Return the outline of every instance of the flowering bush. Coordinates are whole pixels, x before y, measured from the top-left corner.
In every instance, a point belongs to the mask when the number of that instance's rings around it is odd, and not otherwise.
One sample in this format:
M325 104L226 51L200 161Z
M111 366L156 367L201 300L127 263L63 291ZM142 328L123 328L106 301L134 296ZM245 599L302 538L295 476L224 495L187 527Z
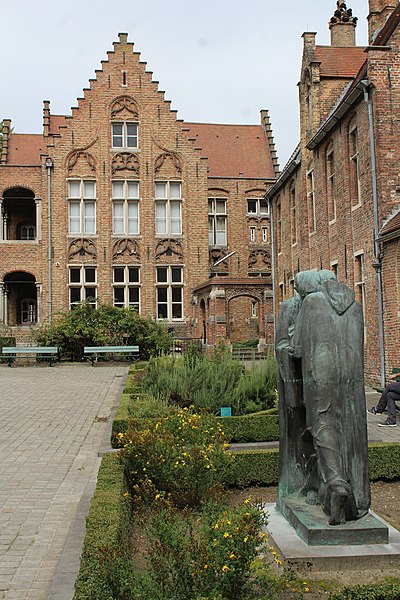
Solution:
M213 503L205 506L200 513L188 512L183 519L182 514L174 510L162 508L149 520L148 533L151 544L149 555L148 573L137 582L136 588L137 598L149 597L166 600L191 600L195 598L239 599L249 597L246 592L251 584L251 565L263 542L262 525L266 523L266 517L261 508L248 503L236 508L227 508Z
M226 444L221 426L213 416L195 414L189 409L178 410L165 418L144 423L139 420L132 420L128 432L119 435L124 447L120 454L129 482L136 492L145 488L167 496L177 507L198 506L220 484L224 482L228 467L232 459L227 452L228 444Z

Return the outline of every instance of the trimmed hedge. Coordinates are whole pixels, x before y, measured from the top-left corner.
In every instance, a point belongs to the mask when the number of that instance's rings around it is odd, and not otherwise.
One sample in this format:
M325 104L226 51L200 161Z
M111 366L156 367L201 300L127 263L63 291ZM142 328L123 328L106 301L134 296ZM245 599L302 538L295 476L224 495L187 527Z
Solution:
M130 504L123 495L127 489L123 469L115 454L104 455L100 466L96 488L86 521L86 534L83 547L79 574L75 583L75 592L73 600L108 600L115 597L123 599L132 585L132 572L129 549L131 528L131 513Z
M266 414L261 414L247 415L241 416L221 417L221 424L228 440L232 442L264 442L277 441L279 438L279 419L277 414Z
M395 442L395 443L370 444L368 449L369 471L369 475L371 480L383 479L392 480L400 477L400 443Z
M330 600L399 600L400 596L400 580L395 580L392 582L374 584L351 586L346 587L341 591L329 595Z

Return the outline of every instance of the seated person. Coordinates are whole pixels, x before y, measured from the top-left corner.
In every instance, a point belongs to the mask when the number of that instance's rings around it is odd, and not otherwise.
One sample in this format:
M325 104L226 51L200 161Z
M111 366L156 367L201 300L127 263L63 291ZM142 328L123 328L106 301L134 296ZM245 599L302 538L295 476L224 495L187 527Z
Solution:
M393 381L393 383L388 383L377 405L368 410L368 412L374 415L381 414L387 409L388 417L386 421L377 425L381 427L393 427L397 426L396 417L396 401L400 401L400 381ZM388 379L393 380L400 379L400 373L389 375Z

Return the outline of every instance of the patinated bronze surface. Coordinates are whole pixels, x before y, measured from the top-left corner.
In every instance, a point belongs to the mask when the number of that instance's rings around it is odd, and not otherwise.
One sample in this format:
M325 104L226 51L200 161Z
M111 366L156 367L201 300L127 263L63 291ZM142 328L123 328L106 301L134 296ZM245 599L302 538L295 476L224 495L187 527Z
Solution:
M285 499L297 497L309 505L320 505L329 525L334 526L358 519L367 514L370 506L370 491L368 469L366 415L363 364L363 318L361 306L354 300L354 294L345 284L338 282L330 271L304 271L296 276L295 285L298 295L281 305L277 327L276 350L280 371L280 454L281 470L277 507L285 514Z

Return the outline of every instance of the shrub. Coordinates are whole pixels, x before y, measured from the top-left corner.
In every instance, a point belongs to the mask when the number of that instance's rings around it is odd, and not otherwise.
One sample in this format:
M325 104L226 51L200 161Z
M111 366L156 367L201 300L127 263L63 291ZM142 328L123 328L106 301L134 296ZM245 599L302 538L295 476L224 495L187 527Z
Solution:
M182 357L175 358L165 356L153 359L149 362L148 371L142 382L143 388L147 393L156 397L161 397L182 407L193 405L198 409L205 409L217 415L221 406L230 406L235 414L243 414L270 408L274 405L276 398L277 375L276 360L272 357L268 357L264 363L249 370L245 370L243 364L233 359L229 351L218 348L212 358L198 353L190 353Z
M264 442L277 441L279 438L279 415L268 412L262 413L239 416L226 417L220 418L227 440L231 442Z
M52 345L59 348L60 356L69 360L82 360L84 346L96 345L139 345L141 358L147 358L168 351L172 343L172 338L164 325L155 322L140 315L133 309L124 309L106 305L102 305L95 309L87 302L83 302L76 305L74 310L59 315L52 324L43 326L33 332L37 343L44 346Z
M89 514L86 520L86 534L83 548L79 574L75 583L75 591L74 600L109 600L114 597L123 600L131 598L131 591L133 584L133 575L130 546L131 520L130 506L125 495L126 487L123 471L115 455L107 455L103 457L98 476L97 486L90 507Z
M350 586L346 587L341 591L329 595L330 600L398 600L400 597L400 580L393 580L395 581L385 583L364 585Z
M212 493L218 484L224 481L231 459L225 443L222 430L215 418L210 415L195 414L184 408L165 418L152 421L131 420L129 430L124 434L120 434L125 445L120 455L129 481L132 487L139 491L143 483L146 485L151 484L157 490L166 494L177 507L197 506Z
M263 539L260 528L267 522L262 509L247 503L239 507L229 509L214 503L206 505L200 513L182 513L169 509L162 509L149 520L148 534L151 544L149 555L148 573L138 581L136 588L136 598L153 598L161 600L190 600L197 598L241 599L249 597L247 593L251 584L251 564L258 552Z

